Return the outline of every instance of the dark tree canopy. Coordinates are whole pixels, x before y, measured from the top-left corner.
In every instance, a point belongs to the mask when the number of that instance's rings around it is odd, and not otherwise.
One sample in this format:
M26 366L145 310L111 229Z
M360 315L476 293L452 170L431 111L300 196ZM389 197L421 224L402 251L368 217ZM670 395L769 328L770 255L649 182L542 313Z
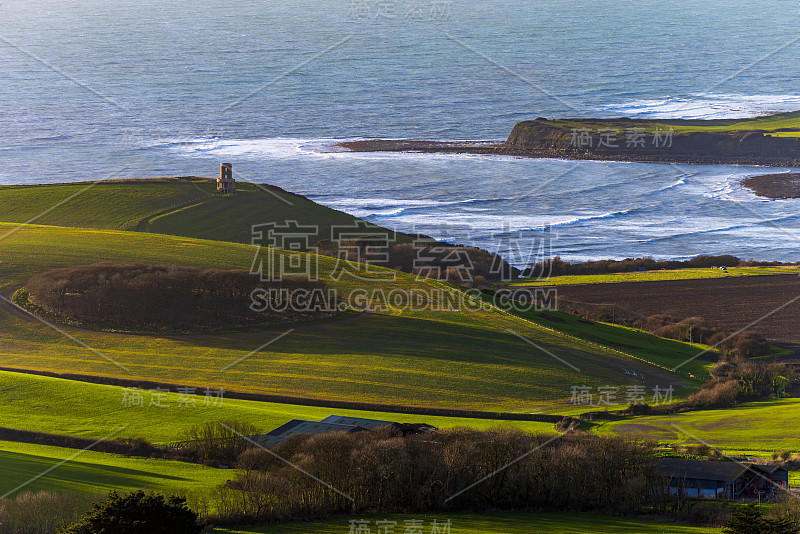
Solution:
M123 496L113 491L107 501L97 504L76 523L62 530L59 534L199 534L204 528L196 513L187 507L185 499L177 497L166 498L162 495L148 494L140 490Z
M98 263L89 265L57 269L34 276L28 282L29 305L36 311L54 315L80 325L124 330L175 331L213 330L286 323L327 316L335 310L335 298L313 300L316 306L309 306L310 299L301 297L309 295L330 296L323 282L310 280L302 276L288 276L279 281L265 281L245 270L201 269L171 265L123 264ZM260 306L253 308L253 293L258 292Z

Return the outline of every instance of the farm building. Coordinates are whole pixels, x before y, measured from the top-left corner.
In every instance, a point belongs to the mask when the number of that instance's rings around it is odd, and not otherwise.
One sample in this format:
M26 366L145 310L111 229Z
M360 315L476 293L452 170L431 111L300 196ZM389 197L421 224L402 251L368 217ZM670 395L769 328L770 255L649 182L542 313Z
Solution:
M671 494L682 494L689 497L735 499L760 496L769 498L777 489L788 489L788 470L776 464L759 464L718 461L692 460L672 458L664 458L660 466L660 473L670 478L669 489Z
M378 420L332 415L320 421L292 420L265 434L251 436L250 439L257 443L262 447L269 448L276 446L290 436L296 434L320 434L338 431L354 432L367 431L384 426L393 426L405 434L409 433L428 432L437 429L433 426L422 424L407 424Z

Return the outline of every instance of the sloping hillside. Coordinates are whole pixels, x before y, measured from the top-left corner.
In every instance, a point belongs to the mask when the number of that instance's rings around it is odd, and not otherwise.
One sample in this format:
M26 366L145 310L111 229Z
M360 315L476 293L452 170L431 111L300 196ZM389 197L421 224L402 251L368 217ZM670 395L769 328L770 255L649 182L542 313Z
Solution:
M351 226L360 220L351 215L319 205L305 198L271 186L237 182L237 192L232 195L217 194L214 180L205 178L181 177L174 178L139 179L27 186L0 186L0 219L4 222L28 223L71 227L150 232L250 244L254 226L272 222L301 221L305 224L318 227L318 232L309 238L309 245L320 239L330 239L332 225ZM408 237L401 234L397 236L399 242L409 241Z
M640 361L494 310L474 307L435 309L425 306L410 310L385 302L391 289L405 295L413 291L432 301L447 291L408 275L387 270L366 272L363 265L351 264L355 274L331 279L337 261L323 256L309 256L331 286L343 294L360 291L362 306L376 310L354 318L297 327L278 342L263 346L288 328L225 335L169 336L128 335L64 328L78 343L3 302L0 308L0 366L111 376L325 399L355 399L378 403L528 411L558 408L568 410L572 386L643 385L649 388L683 384L686 379ZM252 246L141 233L51 227L30 225L13 232L19 225L0 223L0 258L0 294L7 297L33 274L61 266L92 263L98 261L168 263L201 267L250 268L256 249ZM391 273L394 280L386 279L381 273ZM222 370L240 358L242 362ZM534 341L533 346L518 336Z

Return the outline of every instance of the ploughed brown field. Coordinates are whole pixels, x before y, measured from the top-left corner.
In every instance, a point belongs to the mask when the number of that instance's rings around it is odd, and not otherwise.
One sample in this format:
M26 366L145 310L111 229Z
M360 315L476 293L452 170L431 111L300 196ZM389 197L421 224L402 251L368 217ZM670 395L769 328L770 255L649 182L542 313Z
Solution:
M593 284L557 286L558 298L574 301L612 304L644 316L665 313L681 318L698 316L727 330L737 330L757 321L749 330L755 330L772 342L792 349L800 355L800 277L793 275L766 275L729 278Z

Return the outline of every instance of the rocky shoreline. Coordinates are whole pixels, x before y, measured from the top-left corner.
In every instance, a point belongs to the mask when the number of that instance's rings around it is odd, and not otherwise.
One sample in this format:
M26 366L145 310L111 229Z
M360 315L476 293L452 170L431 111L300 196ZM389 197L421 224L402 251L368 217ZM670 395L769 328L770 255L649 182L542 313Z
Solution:
M575 119L555 120L539 119L517 123L505 141L443 141L400 139L371 139L342 142L336 146L355 152L395 152L448 153L513 156L517 157L697 164L730 164L793 167L800 166L800 137L773 134L777 132L800 131L794 127L771 130L757 129L755 123L753 129L718 130L720 121L663 121L656 123L650 121L624 118L618 119Z
M800 166L800 157L736 156L685 154L667 151L659 153L645 152L609 152L597 153L586 150L550 148L523 148L511 146L501 141L442 141L395 139L372 139L342 142L335 145L353 152L395 152L491 155L536 158L637 162L692 164L730 164L784 167Z
M752 190L756 195L767 198L774 199L785 199L800 198L800 173L783 173L779 174L769 174L745 178L741 182L742 185Z

